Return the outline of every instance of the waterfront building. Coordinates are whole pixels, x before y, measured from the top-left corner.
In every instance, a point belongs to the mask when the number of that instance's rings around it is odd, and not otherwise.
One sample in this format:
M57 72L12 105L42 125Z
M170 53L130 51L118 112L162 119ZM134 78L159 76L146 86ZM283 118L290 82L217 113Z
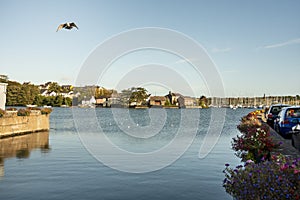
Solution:
M162 96L150 96L150 100L149 102L150 106L164 106L166 102L166 97Z
M9 84L5 83L0 83L0 109L5 110L6 98L6 93L7 85Z

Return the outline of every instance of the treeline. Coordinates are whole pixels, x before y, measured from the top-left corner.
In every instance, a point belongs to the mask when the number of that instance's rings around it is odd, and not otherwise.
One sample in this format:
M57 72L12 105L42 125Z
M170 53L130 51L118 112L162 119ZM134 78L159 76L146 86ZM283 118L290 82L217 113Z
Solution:
M37 95L38 96L40 93L39 89L38 87L31 84L27 84L25 83L21 84L17 82L11 81L6 81L7 84L8 82L6 97L6 105L9 106L25 106L29 104L33 104L34 101Z
M0 82L8 83L7 87L6 96L6 106L20 106L33 105L42 106L46 105L51 106L59 106L63 105L70 106L72 105L72 99L68 97L62 97L61 95L53 96L41 96L40 93L38 86L29 83L25 83L21 84L17 82L8 80L2 80L1 78Z
M111 98L111 103L116 104L127 106L139 105L146 106L149 104L148 100L151 95L145 88L141 87L134 87L122 90L119 94L116 90L103 88L104 87L94 86L74 87L69 85L61 86L55 82L47 82L46 84L38 86L30 83L23 83L23 84L13 81L8 80L8 76L6 79L1 79L0 75L0 82L8 83L7 89L6 100L6 106L23 106L30 105L59 107L63 105L68 106L76 105L81 104L82 100L87 101L93 97L96 99L106 99ZM208 101L205 96L201 96L200 99L197 99L197 106L207 107ZM166 98L165 101L164 106L175 106L175 102L170 102L170 98Z
M68 106L72 106L72 99L68 97L64 97L60 95L54 96L45 96L37 95L32 104L35 105L39 106L43 106L45 105L55 107L59 107L63 105Z

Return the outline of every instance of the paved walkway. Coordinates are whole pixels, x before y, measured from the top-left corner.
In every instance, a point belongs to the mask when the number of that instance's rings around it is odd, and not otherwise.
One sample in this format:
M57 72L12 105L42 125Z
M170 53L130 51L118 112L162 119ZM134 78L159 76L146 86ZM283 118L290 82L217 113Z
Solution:
M270 126L270 132L272 139L273 137L274 142L278 143L280 142L282 143L279 148L274 150L274 152L278 152L283 154L283 155L295 157L300 158L300 153L297 149L292 146L292 140L290 139L286 139L284 138L280 135L273 129ZM260 114L262 115L258 117L261 118L261 119L263 123L266 123L266 119L264 118L264 114Z

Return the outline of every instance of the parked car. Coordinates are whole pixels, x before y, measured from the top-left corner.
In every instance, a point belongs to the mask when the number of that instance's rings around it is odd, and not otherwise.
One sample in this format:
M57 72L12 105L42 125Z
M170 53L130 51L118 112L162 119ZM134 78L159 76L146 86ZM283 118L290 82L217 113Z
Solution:
M290 107L290 105L284 104L273 104L273 106L272 104L266 113L267 124L269 124L269 126L274 127L274 121L277 117L279 113L283 107Z
M282 108L274 122L274 129L284 137L291 137L292 127L296 126L299 123L300 119L300 106L293 106L289 107L286 107Z

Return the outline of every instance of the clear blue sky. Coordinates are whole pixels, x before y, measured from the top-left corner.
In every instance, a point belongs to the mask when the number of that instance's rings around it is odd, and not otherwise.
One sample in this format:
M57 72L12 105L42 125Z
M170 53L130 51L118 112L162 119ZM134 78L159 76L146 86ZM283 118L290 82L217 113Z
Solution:
M219 0L213 1L189 0L185 1L173 0L138 0L72 1L56 0L52 1L28 0L24 1L8 0L0 0L0 25L1 29L0 42L0 74L8 75L10 79L21 82L30 81L35 84L40 84L49 81L55 81L61 84L74 84L81 67L92 51L105 40L121 32L136 28L149 27L161 27L178 31L194 39L204 47L213 61L217 66L223 80L226 96L233 96L291 95L300 94L300 5L300 1L231 1ZM70 31L66 30L56 31L59 23L74 21L80 29ZM127 60L127 66L131 65L130 56ZM110 87L109 82L103 87Z

